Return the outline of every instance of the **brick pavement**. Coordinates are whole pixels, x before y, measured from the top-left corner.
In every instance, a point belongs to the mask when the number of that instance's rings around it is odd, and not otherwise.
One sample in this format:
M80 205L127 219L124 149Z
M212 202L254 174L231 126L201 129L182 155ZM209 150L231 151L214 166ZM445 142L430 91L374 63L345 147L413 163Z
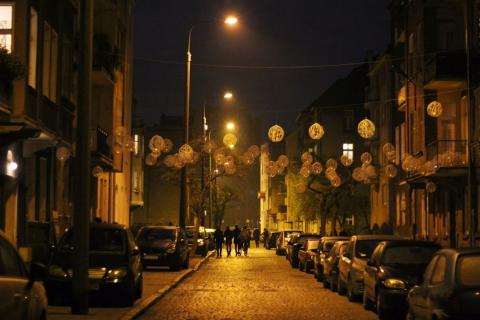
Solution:
M140 319L164 319L181 320L220 319L224 320L237 319L272 319L276 320L291 319L297 320L308 319L347 319L362 320L377 319L376 315L372 312L364 310L360 303L350 303L346 298L323 288L322 284L316 281L311 274L307 274L291 268L285 258L276 256L273 250L269 251L261 248L252 249L249 257L236 257L217 259L212 257L202 269L184 281L149 309Z

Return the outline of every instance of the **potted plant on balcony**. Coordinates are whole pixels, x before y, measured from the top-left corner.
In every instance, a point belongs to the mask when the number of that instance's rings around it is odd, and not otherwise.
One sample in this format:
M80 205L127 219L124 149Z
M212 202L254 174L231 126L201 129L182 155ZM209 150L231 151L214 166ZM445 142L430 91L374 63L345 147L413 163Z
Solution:
M22 78L25 74L25 68L19 60L14 56L4 47L0 47L0 100L8 100L11 96L13 85L13 81Z

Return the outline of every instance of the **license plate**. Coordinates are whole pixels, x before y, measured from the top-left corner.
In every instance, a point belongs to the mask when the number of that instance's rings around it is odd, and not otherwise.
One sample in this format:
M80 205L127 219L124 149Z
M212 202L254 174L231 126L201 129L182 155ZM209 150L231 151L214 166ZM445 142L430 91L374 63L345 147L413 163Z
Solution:
M158 260L158 256L154 255L145 255L143 258L146 260Z
M89 286L89 290L99 290L100 288L100 284L98 283L90 283Z

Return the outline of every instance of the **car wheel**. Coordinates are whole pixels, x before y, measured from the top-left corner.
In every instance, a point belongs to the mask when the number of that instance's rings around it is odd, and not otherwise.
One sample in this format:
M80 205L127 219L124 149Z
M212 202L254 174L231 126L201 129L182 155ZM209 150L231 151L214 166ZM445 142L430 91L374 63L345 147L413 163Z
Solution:
M323 287L326 288L330 288L330 285L327 279L327 277L323 276L322 281ZM319 279L318 281L320 281Z
M184 269L188 269L189 267L189 257L188 254L182 266Z
M332 275L330 276L329 285L332 292L337 292L337 283L338 281L335 275Z
M352 302L356 301L356 296L353 290L353 282L349 276L349 278L347 282L347 297L350 302Z
M406 319L407 320L414 320L416 319L414 314L410 309L409 307L408 309Z
M391 315L383 306L382 300L381 298L381 294L379 293L376 298L376 310L379 320L384 320L391 319Z
M299 271L303 271L304 269L303 264L300 262L298 262L298 267Z
M341 280L339 276L337 276L337 291L339 295L345 295L345 290L342 285Z
M132 279L127 285L124 290L124 292L122 296L123 300L123 305L129 307L133 306L135 299L136 294L135 289L134 280Z
M373 310L373 302L368 298L365 287L363 293L363 295L362 304L365 310Z
M136 298L139 299L142 297L143 293L143 276L141 275L138 280L138 282L136 288Z

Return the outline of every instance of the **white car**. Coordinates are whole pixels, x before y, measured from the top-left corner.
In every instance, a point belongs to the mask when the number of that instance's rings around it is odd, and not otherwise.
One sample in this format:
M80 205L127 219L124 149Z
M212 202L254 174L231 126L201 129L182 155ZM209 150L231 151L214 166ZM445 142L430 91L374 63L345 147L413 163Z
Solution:
M29 271L24 262L19 255L13 244L7 239L4 233L0 231L0 314L2 319L17 320L21 320L25 319L32 320L47 320L47 299L45 290L42 284L36 281L42 279L45 273L45 267L35 263L31 265L31 269Z

